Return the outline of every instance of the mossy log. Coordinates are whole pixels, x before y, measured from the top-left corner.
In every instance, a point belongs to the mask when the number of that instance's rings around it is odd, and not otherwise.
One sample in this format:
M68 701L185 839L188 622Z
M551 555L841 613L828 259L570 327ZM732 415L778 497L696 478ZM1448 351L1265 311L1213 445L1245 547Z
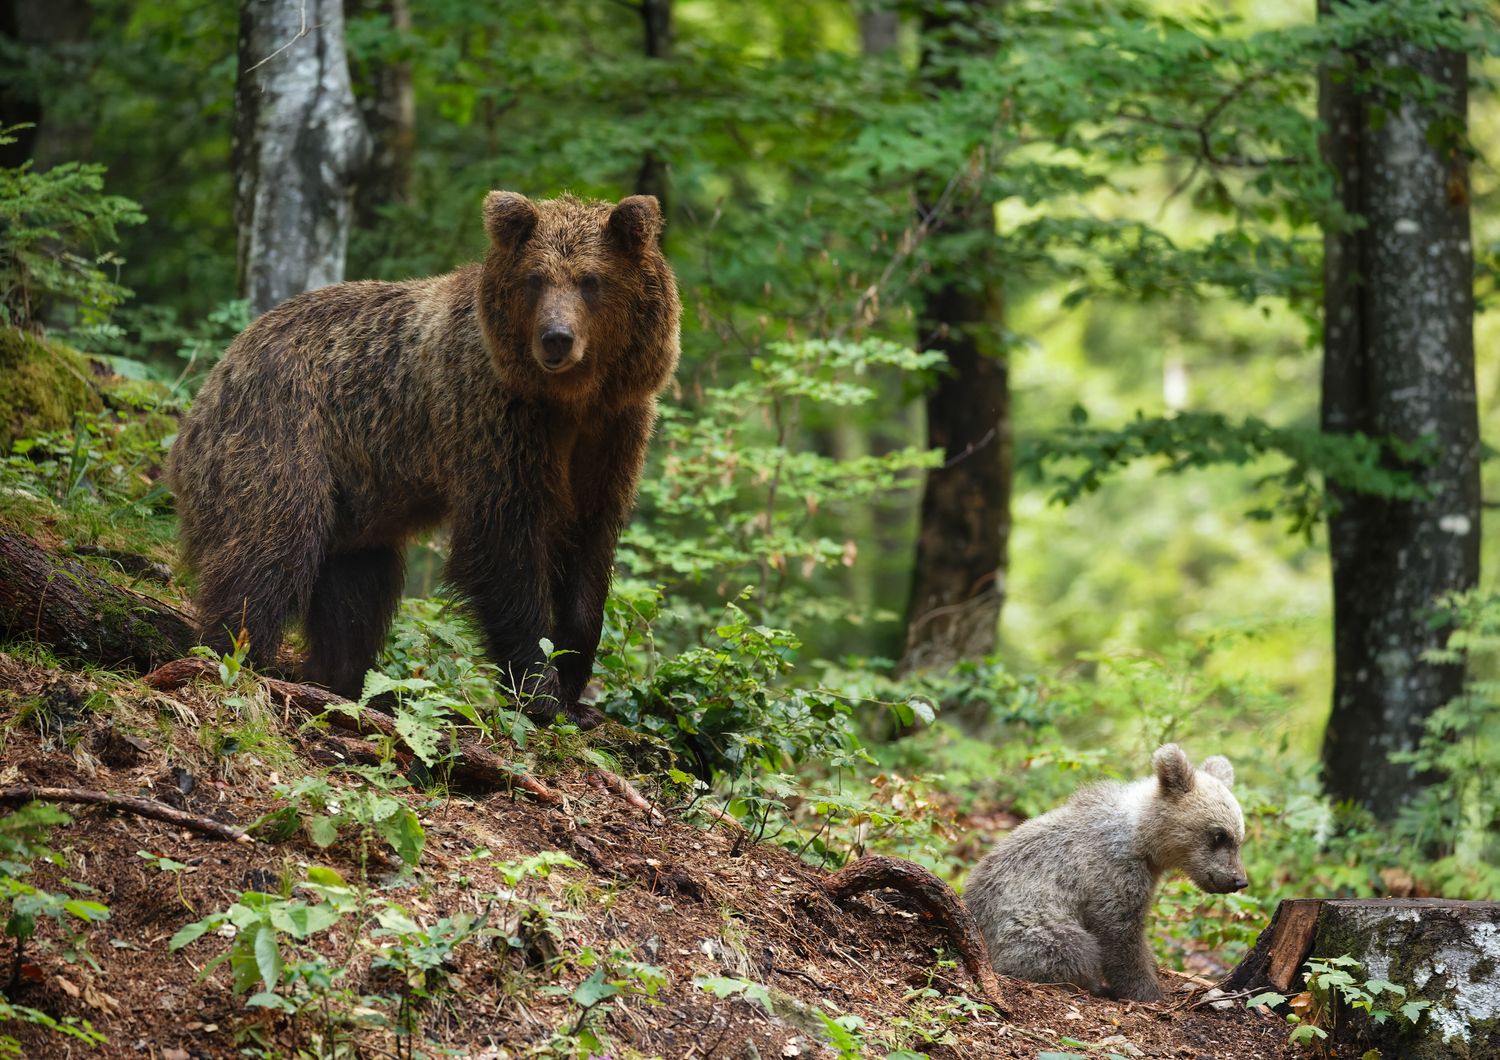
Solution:
M1500 902L1462 901L1439 899L1344 900L1302 899L1282 902L1254 948L1220 985L1227 992L1272 990L1288 996L1304 990L1303 965L1309 958L1354 957L1362 966L1358 978L1387 980L1406 989L1406 999L1431 1002L1414 1026L1394 1018L1377 1025L1362 1013L1341 1008L1330 1030L1334 1042L1410 1059L1500 1057Z
M26 638L42 643L66 658L112 668L130 668L143 673L186 653L198 641L190 617L161 601L115 585L75 560L52 553L24 535L0 530L0 640Z

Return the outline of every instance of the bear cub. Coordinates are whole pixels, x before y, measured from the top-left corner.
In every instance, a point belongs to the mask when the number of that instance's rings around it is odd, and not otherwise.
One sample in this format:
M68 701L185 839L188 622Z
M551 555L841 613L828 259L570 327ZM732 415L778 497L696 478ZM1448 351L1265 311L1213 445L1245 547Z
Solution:
M383 643L403 588L403 548L412 535L443 523L452 531L446 578L476 619L491 657L534 715L548 720L560 708L583 726L599 718L578 700L592 672L617 537L629 517L656 414L656 399L678 363L680 306L673 274L657 243L663 219L656 198L634 195L615 204L564 197L540 202L509 192L490 192L482 208L488 246L484 261L429 280L341 283L298 295L261 316L234 341L203 387L172 448L169 470L178 501L184 552L198 579L195 604L203 638L218 647L244 629L254 663L274 666L286 622L300 618L309 649L300 676L354 698ZM560 654L549 660L538 647L545 637Z
M1064 805L1020 825L974 868L963 898L983 934L996 972L1036 982L1069 983L1092 993L1126 999L1157 1000L1163 997L1145 927L1162 876L1181 870L1204 892L1227 893L1249 886L1239 855L1244 838L1243 814L1231 789L1234 769L1223 756L1210 757L1196 770L1179 746L1168 743L1153 754L1154 777L1130 783L1105 782L1080 790Z

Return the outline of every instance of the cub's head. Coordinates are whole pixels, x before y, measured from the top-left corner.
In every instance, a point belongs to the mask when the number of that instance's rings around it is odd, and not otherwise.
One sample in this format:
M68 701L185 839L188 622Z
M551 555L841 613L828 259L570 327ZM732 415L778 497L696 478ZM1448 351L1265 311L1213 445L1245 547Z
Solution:
M1152 860L1164 870L1181 869L1201 890L1212 893L1225 893L1244 889L1249 883L1239 855L1244 838L1244 821L1240 806L1230 789L1235 775L1229 761L1221 756L1209 757L1196 770L1182 750L1174 743L1161 746L1153 755L1155 787L1145 823Z
M573 400L623 402L648 398L664 386L677 361L680 311L674 277L658 245L663 219L655 197L634 195L614 204L581 200L570 196L535 202L517 193L497 191L487 194L482 212L490 246L482 270L478 308L482 331L506 385L527 394Z

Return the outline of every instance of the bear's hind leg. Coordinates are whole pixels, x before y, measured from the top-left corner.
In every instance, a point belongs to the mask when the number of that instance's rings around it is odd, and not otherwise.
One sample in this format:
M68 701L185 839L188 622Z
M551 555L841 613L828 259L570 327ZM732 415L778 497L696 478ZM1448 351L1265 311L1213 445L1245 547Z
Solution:
M242 631L247 637L251 664L262 670L274 667L288 617L304 609L311 586L305 572L317 564L319 557L268 557L258 554L240 561L227 550L201 560L195 602L201 641L218 651L227 652Z
M1103 956L1098 941L1080 925L1071 921L1037 921L1024 925L1009 924L989 939L991 960L998 973L1029 981L1043 983L1067 983L1097 995L1103 990Z
M374 666L398 606L404 581L404 555L400 548L373 548L332 554L322 564L307 610L304 624L310 652L301 674L304 679L355 700L361 695L365 673Z

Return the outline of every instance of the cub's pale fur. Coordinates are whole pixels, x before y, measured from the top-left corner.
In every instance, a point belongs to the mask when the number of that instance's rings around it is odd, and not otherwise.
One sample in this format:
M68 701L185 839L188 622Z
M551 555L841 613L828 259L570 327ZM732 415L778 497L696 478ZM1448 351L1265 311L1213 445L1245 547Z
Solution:
M1096 994L1149 1001L1162 996L1144 927L1160 880L1169 872L1181 870L1201 889L1215 894L1239 890L1249 885L1239 856L1245 829L1241 808L1230 790L1234 771L1225 757L1209 757L1196 771L1179 746L1168 743L1153 755L1154 776L1132 783L1102 783L1080 790L1063 806L1024 823L1002 841L970 874L964 898L986 939L993 966L999 973L1038 982L1070 983Z

